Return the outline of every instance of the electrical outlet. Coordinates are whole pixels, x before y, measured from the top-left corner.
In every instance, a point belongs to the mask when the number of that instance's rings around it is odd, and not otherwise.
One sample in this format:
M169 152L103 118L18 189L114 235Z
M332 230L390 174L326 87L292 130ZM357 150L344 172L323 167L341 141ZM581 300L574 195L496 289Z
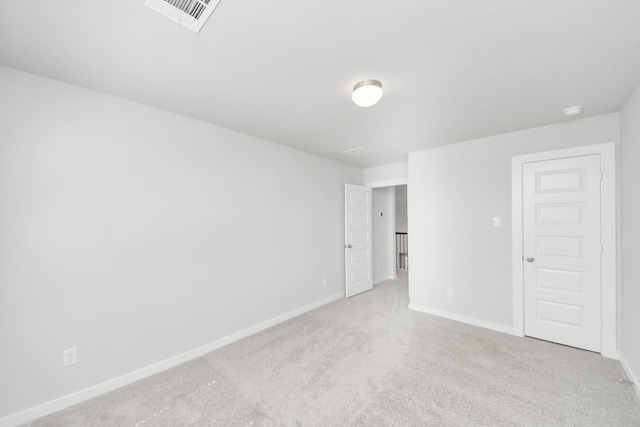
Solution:
M77 363L77 349L76 347L64 350L63 351L63 367L65 367L73 365Z
M447 296L453 298L454 296L454 289L452 288L447 288Z
M322 282L323 286L326 286L328 282L327 283L327 279L328 278L324 277Z

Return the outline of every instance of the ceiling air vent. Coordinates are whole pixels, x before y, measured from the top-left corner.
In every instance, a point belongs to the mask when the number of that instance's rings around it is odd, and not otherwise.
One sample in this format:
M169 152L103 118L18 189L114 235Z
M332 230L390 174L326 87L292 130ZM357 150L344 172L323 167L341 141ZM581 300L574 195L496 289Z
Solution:
M217 6L220 0L146 0L145 5L172 20L197 33L201 28Z

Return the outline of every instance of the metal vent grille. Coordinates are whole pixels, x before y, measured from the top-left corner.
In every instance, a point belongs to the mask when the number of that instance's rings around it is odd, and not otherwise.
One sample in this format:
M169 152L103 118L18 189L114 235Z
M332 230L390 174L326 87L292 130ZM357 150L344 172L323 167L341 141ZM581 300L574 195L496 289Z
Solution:
M195 19L200 19L201 16L210 2L209 0L163 0L168 4L182 11L190 16Z
M150 8L172 20L195 32L199 32L204 24L218 4L220 0L146 0L145 5Z

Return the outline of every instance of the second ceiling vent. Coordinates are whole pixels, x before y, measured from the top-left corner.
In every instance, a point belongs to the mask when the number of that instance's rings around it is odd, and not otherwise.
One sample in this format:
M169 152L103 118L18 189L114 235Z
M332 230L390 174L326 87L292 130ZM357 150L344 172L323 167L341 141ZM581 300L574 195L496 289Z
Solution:
M172 20L195 32L199 32L204 24L218 4L221 0L146 0L145 5Z

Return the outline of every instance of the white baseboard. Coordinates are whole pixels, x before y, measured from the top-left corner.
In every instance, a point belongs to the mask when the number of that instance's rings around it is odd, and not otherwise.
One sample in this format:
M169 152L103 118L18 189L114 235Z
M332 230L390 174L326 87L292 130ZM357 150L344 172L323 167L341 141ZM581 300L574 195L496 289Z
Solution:
M82 390L8 416L0 419L0 427L9 427L28 422L64 409L87 400L145 378L201 356L231 343L235 342L292 318L339 299L344 298L344 293L339 293L307 305L217 340L213 342L121 376Z
M621 351L619 354L619 360L622 366L624 371L630 381L634 384L629 386L633 387L639 399L640 399L640 384L637 377L634 372L629 365L625 358L623 353Z
M452 313L415 304L409 303L409 309L420 312L433 315L463 323L512 335L520 336L512 327L485 321Z

